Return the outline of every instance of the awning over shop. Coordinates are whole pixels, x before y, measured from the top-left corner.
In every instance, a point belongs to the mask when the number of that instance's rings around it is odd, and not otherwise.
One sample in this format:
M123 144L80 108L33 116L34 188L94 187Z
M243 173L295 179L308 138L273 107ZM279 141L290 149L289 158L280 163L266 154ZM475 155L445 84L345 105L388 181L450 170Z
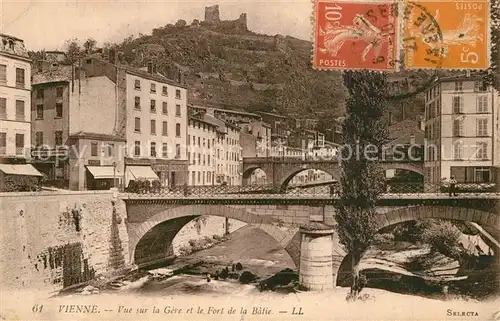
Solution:
M148 180L152 179L155 180L159 180L159 178L150 166L127 166L127 169L131 174L134 180L141 180L139 179Z
M42 177L43 175L35 168L30 164L0 164L0 171L4 172L5 174L12 175L17 175L34 176L38 176Z
M87 166L87 170L93 175L94 179L108 179L119 178L121 177L121 173L118 169L114 170L113 166Z

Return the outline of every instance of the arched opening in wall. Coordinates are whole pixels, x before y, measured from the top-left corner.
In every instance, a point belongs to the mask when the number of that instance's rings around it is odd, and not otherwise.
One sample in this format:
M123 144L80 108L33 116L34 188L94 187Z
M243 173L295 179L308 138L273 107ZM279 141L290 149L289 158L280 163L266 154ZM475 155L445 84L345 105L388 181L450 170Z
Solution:
M158 214L151 218L151 222L161 222L150 228L151 223L143 223L149 230L138 227L134 233L140 238L133 253L134 261L141 269L147 269L170 265L179 257L183 257L182 264L188 265L192 263L201 262L213 273L226 267L232 268L232 264L241 263L245 269L262 278L276 273L287 268L297 271L297 249L300 249L300 240L292 229L288 234L278 227L265 224L259 227L237 219L246 211L237 209L228 214L229 218L222 216L209 214L198 216L191 216L171 217L193 212L192 206L187 206L176 214L172 214L167 211ZM209 205L204 209L207 213L222 212L222 206ZM245 216L249 222L254 222L253 214L247 213Z
M245 179L249 180L244 184L247 185L267 185L271 182L268 181L267 174L260 168L256 168L256 169L250 172L249 171L245 178L245 174L244 176L244 181Z
M428 296L443 295L444 288L449 294L466 295L478 298L488 294L499 293L500 268L498 259L495 255L499 252L498 242L491 239L493 235L484 228L475 223L463 221L425 218L423 219L407 221L385 227L378 232L370 249L364 254L359 266L361 273L366 280L366 287L383 289L399 293ZM351 266L351 258L348 254L342 261L337 276L337 286L349 287L352 281Z
M290 193L297 191L305 193L310 192L328 194L332 185L336 187L338 186L338 178L333 176L329 173L323 170L319 169L301 169L291 173L286 177L281 185L281 190L284 191L285 190Z
M273 183L268 180L267 174L262 168L258 167L251 167L253 168L246 169L243 173L243 185L267 185Z

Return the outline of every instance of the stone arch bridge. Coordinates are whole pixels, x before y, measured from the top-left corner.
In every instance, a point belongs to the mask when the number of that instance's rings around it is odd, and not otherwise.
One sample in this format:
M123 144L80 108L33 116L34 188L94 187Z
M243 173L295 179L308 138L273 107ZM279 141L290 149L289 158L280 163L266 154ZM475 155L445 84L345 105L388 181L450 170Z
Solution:
M247 185L251 175L255 170L260 169L266 173L268 180L275 186L285 187L294 176L300 172L305 170L312 169L321 170L331 175L333 179L339 181L341 174L341 168L339 159L325 160L306 160L291 158L261 158L257 157L253 158L243 158L243 182ZM411 171L419 174L423 176L424 172L423 161L418 161L404 160L400 161L388 160L384 160L380 162L384 169L399 169Z
M270 195L233 197L181 198L128 194L120 196L126 205L127 217L126 221L129 243L129 263L134 264L146 264L164 258L175 236L183 226L196 217L203 215L223 216L256 226L271 236L284 248L300 271L300 281L303 287L310 290L332 289L336 283L339 268L346 254L343 250L334 231L335 199L309 199L293 197L283 198ZM500 240L500 194L490 194L463 196L459 199L451 199L444 195L435 194L422 198L416 196L388 196L379 200L377 211L381 228L407 221L425 218L436 218L475 222L482 226L488 236L485 240L497 254L500 249L496 240Z

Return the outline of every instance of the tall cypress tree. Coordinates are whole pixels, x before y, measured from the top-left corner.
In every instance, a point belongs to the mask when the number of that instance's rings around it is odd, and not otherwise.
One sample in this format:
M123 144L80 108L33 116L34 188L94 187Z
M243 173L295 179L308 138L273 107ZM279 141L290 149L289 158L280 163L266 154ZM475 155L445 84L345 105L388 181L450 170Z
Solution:
M385 190L385 174L379 164L382 153L382 146L387 142L387 124L384 116L387 106L387 79L384 74L361 71L345 72L343 76L344 84L348 91L348 95L346 99L346 109L347 115L344 125L344 146L342 150L342 171L341 184L342 188L335 217L337 222L336 229L339 236L339 240L351 257L352 278L351 293L351 298L355 299L363 286L360 281L358 268L361 257L371 244L373 237L377 231L377 227L375 207L380 194Z

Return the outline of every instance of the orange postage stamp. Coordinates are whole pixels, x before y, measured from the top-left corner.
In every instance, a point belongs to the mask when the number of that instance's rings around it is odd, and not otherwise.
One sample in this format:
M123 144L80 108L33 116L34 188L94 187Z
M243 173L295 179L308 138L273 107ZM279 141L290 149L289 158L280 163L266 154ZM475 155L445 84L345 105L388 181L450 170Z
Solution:
M409 69L427 69L431 68L454 69L485 69L489 67L490 57L489 34L489 5L487 0L463 0L459 1L441 0L406 0L403 14L404 28L402 43L403 47L405 67Z

